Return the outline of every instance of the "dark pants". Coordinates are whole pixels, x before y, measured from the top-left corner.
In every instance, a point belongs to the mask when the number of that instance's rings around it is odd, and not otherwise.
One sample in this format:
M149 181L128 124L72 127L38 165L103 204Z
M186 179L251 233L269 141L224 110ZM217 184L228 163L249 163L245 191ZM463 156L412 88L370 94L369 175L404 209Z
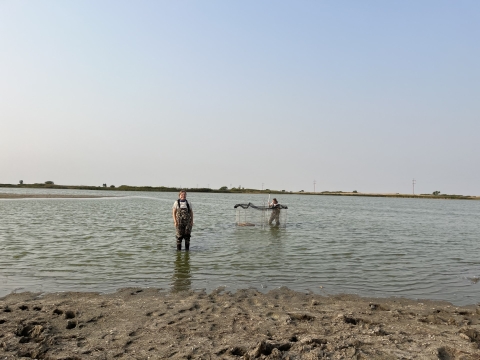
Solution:
M177 220L176 234L177 250L181 250L182 239L185 239L185 246L188 251L189 249L192 225L191 222L191 218L190 214L187 209L179 209L176 216Z
M275 219L276 225L278 225L280 224L279 218L280 214L280 210L278 209L273 209L269 220L269 224L273 224L272 223Z

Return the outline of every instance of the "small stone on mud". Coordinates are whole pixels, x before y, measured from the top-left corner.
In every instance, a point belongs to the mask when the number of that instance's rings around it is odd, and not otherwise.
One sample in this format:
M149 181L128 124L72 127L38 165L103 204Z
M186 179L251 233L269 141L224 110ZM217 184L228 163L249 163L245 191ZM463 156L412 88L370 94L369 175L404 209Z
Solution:
M269 359L276 360L276 359L281 360L282 358L282 353L279 349L275 348L274 348L269 356Z
M346 350L346 355L349 357L353 357L355 355L356 351L355 347L351 347Z

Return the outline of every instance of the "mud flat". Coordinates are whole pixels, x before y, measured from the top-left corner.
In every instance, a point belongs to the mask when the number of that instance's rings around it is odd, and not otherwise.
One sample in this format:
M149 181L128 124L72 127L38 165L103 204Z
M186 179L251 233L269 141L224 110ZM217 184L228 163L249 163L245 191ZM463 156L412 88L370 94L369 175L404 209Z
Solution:
M63 293L45 294L19 293L0 298L0 359L36 358L40 359L298 359L480 359L480 307L475 305L458 307L449 303L400 299L371 299L348 295L325 296L295 292L285 288L277 289L264 294L252 289L230 293L219 289L210 293L199 291L173 293L157 289L127 288L112 294L82 293Z
M16 194L4 193L0 193L0 199L16 199L37 198L96 198L115 197L113 196L106 196L84 195L74 195L52 194Z

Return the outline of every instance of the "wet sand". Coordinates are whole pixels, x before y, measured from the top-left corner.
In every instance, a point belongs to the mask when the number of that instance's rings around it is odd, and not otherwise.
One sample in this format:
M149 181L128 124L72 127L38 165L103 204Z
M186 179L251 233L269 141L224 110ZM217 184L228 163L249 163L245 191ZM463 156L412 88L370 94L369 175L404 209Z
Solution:
M480 359L480 307L475 305L458 307L445 302L421 301L402 299L370 299L349 295L325 296L295 292L282 287L264 294L254 290L240 290L234 293L217 290L210 293L196 291L171 293L165 290L128 288L112 294L76 293L37 294L29 293L11 294L0 299L0 359L32 358L42 359L298 359Z

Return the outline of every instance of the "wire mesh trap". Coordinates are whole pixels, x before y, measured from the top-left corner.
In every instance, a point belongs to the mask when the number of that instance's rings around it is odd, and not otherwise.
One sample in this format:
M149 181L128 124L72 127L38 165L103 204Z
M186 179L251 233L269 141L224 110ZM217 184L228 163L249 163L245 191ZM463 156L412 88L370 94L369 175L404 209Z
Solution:
M233 207L236 209L236 225L243 227L252 227L257 226L261 227L268 226L286 227L287 217L287 211L288 207L284 205L278 204L271 206L257 206L250 202L247 204L237 204Z

